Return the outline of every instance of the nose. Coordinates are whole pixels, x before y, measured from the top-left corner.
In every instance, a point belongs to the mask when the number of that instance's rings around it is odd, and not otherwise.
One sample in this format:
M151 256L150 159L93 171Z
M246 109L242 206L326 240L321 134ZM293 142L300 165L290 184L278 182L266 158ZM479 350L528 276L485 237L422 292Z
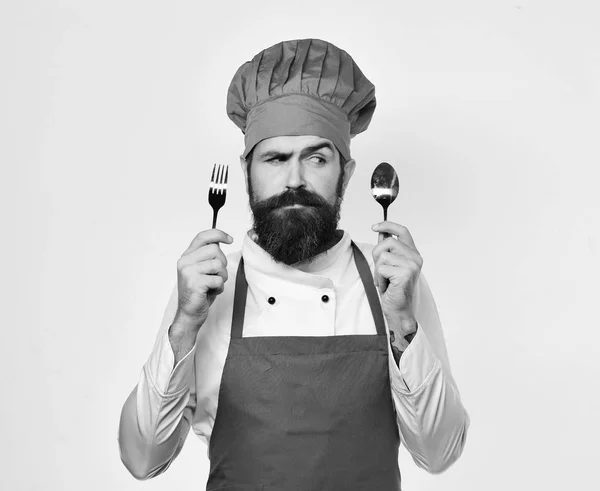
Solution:
M296 189L301 187L305 187L306 184L304 174L304 170L302 164L298 158L295 156L288 161L288 169L286 184L286 189Z

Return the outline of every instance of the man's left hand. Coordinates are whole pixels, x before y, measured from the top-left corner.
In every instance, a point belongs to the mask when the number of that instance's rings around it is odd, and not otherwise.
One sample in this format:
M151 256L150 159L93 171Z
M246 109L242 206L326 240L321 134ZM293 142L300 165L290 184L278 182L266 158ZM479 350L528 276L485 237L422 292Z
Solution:
M423 261L407 228L394 222L386 221L374 225L373 230L379 233L378 245L374 247L372 252L375 265L375 282L380 291L382 303L382 309L390 327L390 335L394 334L393 344L397 346L402 351L409 345L403 338L416 330L416 319L414 315L413 302L414 291L422 268Z

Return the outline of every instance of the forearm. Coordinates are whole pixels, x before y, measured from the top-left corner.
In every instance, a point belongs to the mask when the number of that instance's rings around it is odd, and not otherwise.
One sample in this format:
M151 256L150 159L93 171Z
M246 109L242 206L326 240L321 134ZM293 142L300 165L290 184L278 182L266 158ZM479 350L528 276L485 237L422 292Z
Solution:
M169 342L173 351L174 359L173 367L175 367L192 349L195 346L197 334L201 326L202 325L198 323L177 314L169 330Z
M410 315L411 316L396 316L393 318L386 318L389 331L390 340L389 339L393 357L397 366L399 365L400 359L402 354L407 348L414 337L418 328L418 324L414 316Z

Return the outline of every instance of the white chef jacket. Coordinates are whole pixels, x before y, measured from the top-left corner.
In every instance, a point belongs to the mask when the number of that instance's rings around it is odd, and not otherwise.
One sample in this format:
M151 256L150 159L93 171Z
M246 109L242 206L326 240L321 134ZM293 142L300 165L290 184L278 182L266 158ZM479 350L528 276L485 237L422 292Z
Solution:
M319 336L376 334L376 328L364 289L354 262L350 238L347 231L336 245L317 256L308 264L290 266L277 262L252 239L250 231L244 238L242 250L228 255L228 279L223 292L216 299L191 351L174 366L174 354L167 333L177 310L177 286L173 291L164 315L154 347L141 372L138 383L124 405L120 421L118 439L122 462L137 479L147 479L164 472L181 451L190 429L208 445L218 407L218 393L230 339L235 278L240 258L243 253L248 289L243 336ZM422 271L415 291L414 307L419 329L397 365L389 348L390 386L401 440L419 466L432 473L443 472L461 455L470 421L451 374L444 338L435 303ZM357 243L373 272L372 245ZM322 296L327 295L330 299L324 303Z

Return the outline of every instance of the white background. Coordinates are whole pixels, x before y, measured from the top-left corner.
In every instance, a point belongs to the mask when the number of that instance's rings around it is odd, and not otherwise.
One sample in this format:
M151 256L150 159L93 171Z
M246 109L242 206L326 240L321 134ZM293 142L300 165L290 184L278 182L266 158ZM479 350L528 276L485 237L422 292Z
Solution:
M347 1L248 1L3 1L0 13L0 98L3 335L0 347L2 490L78 491L204 489L208 464L205 447L191 432L183 452L164 475L142 484L129 475L120 461L116 438L120 410L151 350L176 275L175 262L196 233L211 226L212 213L207 203L207 187L213 162L231 164L228 200L218 224L237 239L232 248L239 247L250 220L238 157L243 147L242 134L225 115L226 90L237 67L262 49L285 39L318 37L347 50L377 87L378 107L369 130L353 140L352 151L358 163L342 211L342 225L356 241L375 242L370 226L381 219L381 210L369 195L370 173L381 160L391 162L400 174L401 194L390 210L390 219L408 226L425 261L424 269L439 308L454 374L473 422L462 458L443 475L431 476L414 465L403 448L401 462L405 490L468 491L598 489L599 388L600 200L598 191L600 50L597 2L533 0L351 2Z

